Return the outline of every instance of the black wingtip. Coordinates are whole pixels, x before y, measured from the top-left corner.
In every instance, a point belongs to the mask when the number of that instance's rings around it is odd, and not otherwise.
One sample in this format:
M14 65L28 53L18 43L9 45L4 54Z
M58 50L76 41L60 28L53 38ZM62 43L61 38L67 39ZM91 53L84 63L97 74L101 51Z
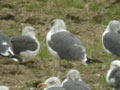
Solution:
M19 62L23 62L23 59L16 55L11 54L11 52L9 52L9 56L7 57L12 58L12 60Z
M87 61L86 62L87 64L96 63L103 63L103 61L95 59L91 59L87 57Z
M13 59L18 59L16 61L20 62L23 62L23 59L18 56L15 55L11 57L14 61L16 60Z
M5 56L1 54L0 55L0 56L10 58L14 60L14 61L23 62L23 59L18 56L14 55L9 54L11 55L8 56ZM16 60L15 61L15 59L16 59Z

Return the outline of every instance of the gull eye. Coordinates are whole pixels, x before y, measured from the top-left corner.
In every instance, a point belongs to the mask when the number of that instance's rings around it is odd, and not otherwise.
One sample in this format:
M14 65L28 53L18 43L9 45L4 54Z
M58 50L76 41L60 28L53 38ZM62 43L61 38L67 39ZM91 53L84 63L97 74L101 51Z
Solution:
M52 22L51 25L52 27L54 24L54 22Z

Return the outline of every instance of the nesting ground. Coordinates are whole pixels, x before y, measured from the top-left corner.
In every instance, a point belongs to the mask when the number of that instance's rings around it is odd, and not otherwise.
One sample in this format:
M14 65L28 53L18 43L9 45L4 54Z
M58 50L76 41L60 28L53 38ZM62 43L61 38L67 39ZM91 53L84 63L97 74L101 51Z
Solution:
M74 68L78 69L80 71L82 79L91 87L91 90L112 90L112 88L107 85L106 82L105 77L110 64L112 60L120 58L118 57L111 56L104 51L102 45L101 38L102 34L106 27L109 21L115 19L119 20L120 16L120 4L118 0L111 0L107 3L103 0L49 0L0 0L0 32L2 32L6 33L9 37L21 35L21 31L24 27L25 26L30 25L37 29L40 34L37 37L41 44L41 48L40 52L36 58L31 62L27 64L22 65L22 64L18 65L14 62L10 61L10 59L2 58L1 56L0 61L0 85L7 85L10 89L11 90L28 90L32 87L36 88L33 90L39 90L36 85L41 82L42 82L49 77L58 75L57 74L58 66L58 60L52 57L49 53L46 46L46 33L48 32L49 28L49 21L53 18L61 18L65 20L67 27L68 30L76 35L81 41L86 48L89 57L94 58L96 58L103 61L105 63L100 64L96 64L85 66L81 64L77 64L77 62L70 62L75 64L75 65L71 67L71 64L67 64L67 62L63 60L61 64L62 64L61 73L62 71L61 77L60 75L61 82L65 77L66 73L69 69Z

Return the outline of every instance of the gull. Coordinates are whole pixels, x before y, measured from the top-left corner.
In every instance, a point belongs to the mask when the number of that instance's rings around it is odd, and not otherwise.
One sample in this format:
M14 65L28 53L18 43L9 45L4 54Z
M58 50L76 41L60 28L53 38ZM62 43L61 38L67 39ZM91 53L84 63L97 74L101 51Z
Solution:
M53 19L51 22L50 27L50 31L47 33L46 40L47 45L48 49L52 56L53 56L59 59L64 59L69 61L70 60L79 61L83 63L83 64L87 64L97 62L101 62L101 61L94 59L92 59L88 58L85 47L84 47L79 39L73 34L68 31L67 31L65 23L62 19Z
M106 80L108 84L114 87L114 89L112 90L120 90L120 60L116 60L112 61L112 62L110 66L110 69L108 71L106 76Z
M41 87L45 87L44 90L65 90L65 89L61 87L61 81L56 77L51 77L49 78L45 81L45 82L38 85L39 89Z
M36 31L33 27L29 26L26 26L22 31L22 36L18 36L14 37L11 38L11 41L13 48L14 53L19 56L23 59L23 62L32 61L30 60L34 59L35 55L36 57L39 52L40 46L40 44L36 37Z
M66 89L67 90L91 90L89 86L83 81L82 80L80 76L80 74L78 70L73 69L69 71L68 72L66 78L63 82L62 85L62 87Z
M119 56L120 56L120 22L116 20L111 20L113 21L110 21L107 27L102 36L103 47L106 52L112 55Z

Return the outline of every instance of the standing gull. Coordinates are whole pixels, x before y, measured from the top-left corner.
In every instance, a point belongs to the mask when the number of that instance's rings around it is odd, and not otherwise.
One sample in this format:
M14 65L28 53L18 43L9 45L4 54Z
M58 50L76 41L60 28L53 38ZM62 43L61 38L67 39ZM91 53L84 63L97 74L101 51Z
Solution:
M12 60L17 61L22 61L22 59L17 56L14 55L12 45L8 37L8 36L1 32L0 33L0 55L4 57L12 58Z
M65 90L65 89L61 87L61 83L59 79L56 77L51 77L49 78L45 81L45 82L38 85L38 87L45 87L44 90Z
M87 57L86 51L84 47L78 38L73 34L66 30L65 22L61 19L55 19L51 21L51 25L50 30L47 34L46 41L47 41L47 45L48 49L53 56L60 59L73 60L81 61L84 64L86 64L94 62L102 62L94 59L91 59Z
M83 81L81 79L80 74L78 70L73 70L75 69L68 71L66 79L63 81L62 86L64 88L67 90L91 90L87 84Z
M14 37L11 38L11 42L13 47L13 50L15 54L21 56L22 59L23 57L24 62L32 60L38 53L40 48L40 45L36 37L36 31L33 27L29 26L26 26L22 31L22 36L18 36Z
M120 61L118 60L114 60L116 61L112 61L110 68L108 71L107 75L106 76L106 80L108 84L114 87L114 90L120 90Z
M120 56L120 22L116 20L113 20L112 22L111 20L107 27L105 31L102 36L103 47L107 53L118 56Z

